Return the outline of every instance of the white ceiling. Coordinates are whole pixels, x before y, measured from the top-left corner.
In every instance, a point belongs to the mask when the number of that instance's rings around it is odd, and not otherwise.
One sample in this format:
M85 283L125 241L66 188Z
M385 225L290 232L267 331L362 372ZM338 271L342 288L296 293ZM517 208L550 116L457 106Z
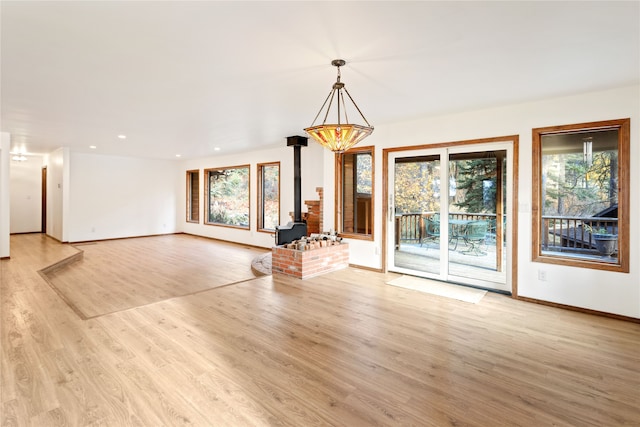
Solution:
M628 2L236 2L114 2L47 2L1 1L1 130L12 134L12 149L40 154L65 145L73 151L160 158L192 158L283 145L286 136L303 134L303 128L310 125L336 78L336 69L329 64L333 58L346 59L341 78L371 124L377 126L418 117L470 110L635 84L640 81L640 2Z

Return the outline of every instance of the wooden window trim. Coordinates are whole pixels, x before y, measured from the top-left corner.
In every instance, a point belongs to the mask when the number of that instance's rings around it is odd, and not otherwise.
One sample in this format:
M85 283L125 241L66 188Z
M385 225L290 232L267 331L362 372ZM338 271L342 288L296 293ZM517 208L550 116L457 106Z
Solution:
M532 168L533 174L532 207L532 261L536 262L617 272L629 273L629 251L630 247L629 232L630 198L630 118L612 120L537 128L532 130ZM560 255L542 254L541 245L541 228L542 217L541 200L542 190L541 186L542 176L541 162L542 158L542 136L547 135L586 131L598 131L601 130L618 130L618 263L614 264L595 260L584 260Z
M355 147L350 149L343 153L337 153L335 157L335 214L334 221L336 225L337 232L340 237L359 240L374 241L374 235L376 215L373 213L375 210L375 146L365 146L361 147ZM356 154L359 153L371 153L371 177L372 181L371 198L371 207L372 211L371 218L371 234L365 234L345 232L342 230L343 200L343 154Z
M192 175L198 176L198 186L200 186L200 173L199 169L197 170L187 170L186 173L186 222L191 223L200 223L200 198L198 197L196 214L197 212L197 218L193 219L191 214L192 212L192 205L193 201L192 196L191 179ZM201 193L198 187L198 195Z
M205 194L204 225L216 226L244 230L250 230L251 220L251 205L250 207L251 195L250 185L251 179L251 169L249 163L244 165L229 166L204 169L204 190ZM247 180L248 184L248 193L249 209L248 226L242 226L218 223L211 222L207 219L210 217L210 204L209 173L212 171L235 169L241 169L244 168L248 169L248 176Z
M275 229L267 229L263 227L264 208L263 201L263 168L277 166L278 168L278 210L279 216L281 211L281 185L280 172L281 170L279 161L275 162L261 163L257 163L257 199L258 213L257 232L270 233L275 232Z

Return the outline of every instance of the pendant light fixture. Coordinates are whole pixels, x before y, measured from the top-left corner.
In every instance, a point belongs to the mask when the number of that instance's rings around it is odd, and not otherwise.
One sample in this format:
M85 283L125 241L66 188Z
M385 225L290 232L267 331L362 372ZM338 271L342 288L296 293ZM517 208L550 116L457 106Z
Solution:
M339 59L331 61L331 65L337 67L337 81L333 84L332 89L322 105L311 126L304 129L316 142L336 153L342 153L350 148L372 133L373 129L341 81L340 67L346 64L345 60ZM366 126L362 125L349 123L344 95L345 93L366 124ZM337 119L334 123L329 116L329 114L335 100L337 115ZM325 109L322 125L314 125Z

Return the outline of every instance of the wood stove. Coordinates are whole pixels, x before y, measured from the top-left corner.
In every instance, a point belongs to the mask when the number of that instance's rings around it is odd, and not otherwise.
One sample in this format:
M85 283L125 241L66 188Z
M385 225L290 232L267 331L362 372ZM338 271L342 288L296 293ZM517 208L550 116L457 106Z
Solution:
M275 235L276 245L280 246L291 242L307 235L307 224L302 220L301 203L302 205L301 194L301 147L308 145L308 138L301 136L291 136L287 138L287 146L292 146L294 150L294 217L293 221L283 225L276 226L276 231Z

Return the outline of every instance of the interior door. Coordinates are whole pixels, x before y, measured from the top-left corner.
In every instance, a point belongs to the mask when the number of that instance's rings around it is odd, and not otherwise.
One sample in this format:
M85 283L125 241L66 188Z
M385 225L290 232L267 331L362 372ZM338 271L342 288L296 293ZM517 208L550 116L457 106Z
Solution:
M387 247L388 270L418 276L506 292L511 292L510 271L511 240L507 231L512 220L508 214L512 203L512 142L462 145L433 149L390 152L388 163L388 184L389 204Z

